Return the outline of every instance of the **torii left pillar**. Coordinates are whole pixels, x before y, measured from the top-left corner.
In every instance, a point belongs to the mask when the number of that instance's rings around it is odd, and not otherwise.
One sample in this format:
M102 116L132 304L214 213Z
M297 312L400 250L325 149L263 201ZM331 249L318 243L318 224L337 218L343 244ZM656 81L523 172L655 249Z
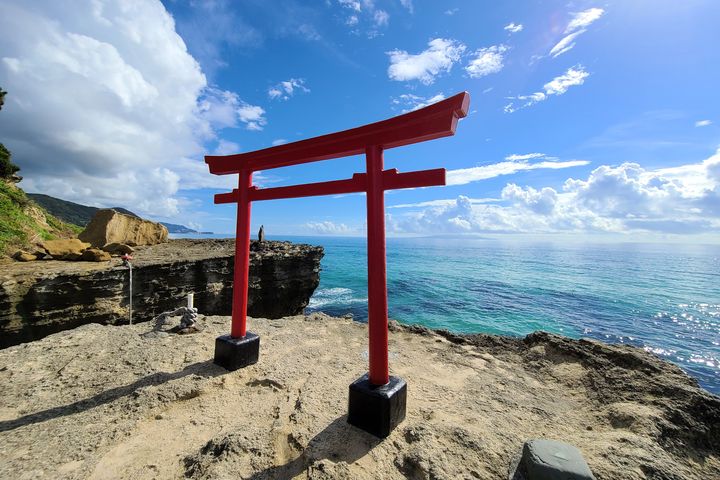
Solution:
M215 348L215 363L231 371L257 363L259 356L260 339L258 335L247 331L246 323L248 296L251 208L251 201L249 197L252 185L252 171L244 169L239 172L235 252L235 266L233 278L233 287L232 322L230 335L224 335L217 338Z

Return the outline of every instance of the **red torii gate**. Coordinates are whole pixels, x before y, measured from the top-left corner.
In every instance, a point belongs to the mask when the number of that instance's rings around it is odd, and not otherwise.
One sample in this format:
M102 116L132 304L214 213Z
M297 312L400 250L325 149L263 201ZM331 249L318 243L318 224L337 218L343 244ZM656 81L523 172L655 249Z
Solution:
M259 337L246 330L249 264L251 202L255 201L362 192L366 192L367 200L369 347L369 379L361 378L350 386L350 422L379 436L386 436L405 417L405 382L398 378L389 376L388 357L388 320L384 204L384 190L445 185L445 168L402 173L394 169L384 170L383 150L454 135L459 119L467 115L470 97L466 91L433 105L389 119L348 130L251 152L224 156L205 156L211 174L239 174L238 188L229 193L215 194L215 203L238 203L231 335L220 336L216 341L215 362L231 371L257 362L259 353ZM366 154L366 173L356 173L350 179L262 189L252 185L252 172L354 155Z

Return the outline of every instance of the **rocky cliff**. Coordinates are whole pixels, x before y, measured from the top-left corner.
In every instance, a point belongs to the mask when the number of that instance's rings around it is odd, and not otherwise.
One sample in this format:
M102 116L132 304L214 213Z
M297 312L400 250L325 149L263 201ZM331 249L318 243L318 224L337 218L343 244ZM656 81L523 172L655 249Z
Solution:
M129 295L129 270L122 266L120 259L114 258L110 261L97 264L54 261L42 261L26 263L5 262L0 267L0 348L41 338L52 333L90 323L116 324L128 322ZM165 244L136 248L133 265L133 322L147 321L160 314L184 304L187 293L195 293L195 305L203 315L229 315L231 311L234 240L174 240ZM249 316L275 318L301 313L319 282L320 261L323 255L323 248L286 242L266 242L252 245L249 290Z
M544 438L567 442L581 450L597 480L707 480L720 478L720 398L704 391L677 367L635 347L535 333L523 339L483 335L462 336L391 324L389 335L391 372L407 381L407 417L383 442L346 423L348 385L367 370L367 324L317 314L273 320L250 319L250 327L262 337L259 363L230 373L212 362L215 337L228 331L229 317L201 317L202 331L192 335L152 334L150 324L114 326L88 325L35 342L0 350L0 478L105 479L315 479L438 479L507 479L510 466L527 439Z

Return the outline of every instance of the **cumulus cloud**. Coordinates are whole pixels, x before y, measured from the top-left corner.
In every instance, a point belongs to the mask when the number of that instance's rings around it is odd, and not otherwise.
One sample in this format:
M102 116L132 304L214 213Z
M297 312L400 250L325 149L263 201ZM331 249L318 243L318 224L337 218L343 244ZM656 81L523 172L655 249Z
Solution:
M430 41L427 49L418 54L411 54L406 51L396 49L387 53L390 59L390 65L388 69L388 75L390 79L398 81L408 81L417 80L426 85L432 84L436 76L450 71L453 65L458 61L466 49L465 45L455 40L437 38Z
M549 55L555 58L569 51L576 45L575 40L581 35L587 31L587 27L598 19L604 14L604 10L600 8L590 8L590 9L580 12L574 14L564 32L565 36L550 50Z
M543 91L515 97L510 97L511 100L518 100L524 102L517 106L514 101L510 103L503 108L506 113L511 113L524 108L528 107L545 100L551 96L558 96L564 94L570 87L581 85L590 74L586 71L582 65L577 65L568 69L566 73L555 78L543 86Z
M449 170L446 173L446 185L461 185L505 175L514 174L523 171L542 169L559 169L583 166L590 163L585 160L578 160L558 161L553 157L547 157L543 154L529 154L525 155L513 155L509 156L507 161L474 167L461 169ZM541 158L543 161L536 161Z
M458 11L459 13L459 8L455 7L457 8L452 8L445 11L444 14L450 16L455 15Z
M324 221L320 222L308 222L302 226L315 233L323 235L345 235L356 232L344 223L335 223L331 221Z
M502 190L500 202L475 202L462 195L453 200L443 200L428 204L407 205L408 213L394 215L388 225L395 232L436 234L441 233L525 232L534 233L671 233L675 234L720 233L720 149L715 154L703 162L662 169L646 169L634 163L625 163L615 166L603 165L591 171L585 179L568 178L560 191L550 187L537 188L509 183Z
M29 2L5 1L0 19L0 77L8 94L0 121L3 142L12 150L26 180L22 183L27 189L82 203L92 203L97 206L124 206L145 215L169 216L178 215L185 203L178 192L181 188L197 188L224 185L228 182L209 175L200 157L205 153L204 143L218 139L218 129L240 126L254 131L266 125L264 110L241 99L236 93L209 87L201 69L175 30L173 19L159 1L129 3L118 0L105 2L81 1L72 10L57 1Z
M425 97L412 94L402 94L398 97L392 99L392 104L402 106L402 113L416 110L425 107L443 100L447 97L441 92L431 97Z
M517 33L523 30L523 25L521 24L510 23L504 27L504 30L508 31L511 33Z
M700 120L695 122L695 127L703 127L711 125L713 123L709 120Z
M520 204L532 211L539 214L546 215L550 214L555 207L558 198L558 194L554 189L547 187L537 190L531 187L522 188L512 183L505 186L501 193L502 198L510 201L516 204Z
M498 45L479 49L474 53L474 57L465 68L466 71L471 78L478 78L501 71L503 67L504 53L509 49L504 45Z
M298 78L290 78L289 80L283 81L269 88L268 93L269 98L287 100L298 92L309 93L310 89L306 87L304 79Z

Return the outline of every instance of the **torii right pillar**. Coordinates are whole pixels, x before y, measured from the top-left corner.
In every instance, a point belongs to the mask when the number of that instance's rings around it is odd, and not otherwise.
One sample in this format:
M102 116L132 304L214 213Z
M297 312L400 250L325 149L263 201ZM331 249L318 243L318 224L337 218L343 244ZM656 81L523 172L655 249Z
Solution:
M402 378L389 375L388 343L388 311L386 265L385 221L383 173L384 165L382 148L378 146L369 146L366 150L367 189L366 193L367 205L368 306L369 373L361 377L349 386L348 422L374 435L382 438L387 437L394 428L405 419L406 411L407 385Z

